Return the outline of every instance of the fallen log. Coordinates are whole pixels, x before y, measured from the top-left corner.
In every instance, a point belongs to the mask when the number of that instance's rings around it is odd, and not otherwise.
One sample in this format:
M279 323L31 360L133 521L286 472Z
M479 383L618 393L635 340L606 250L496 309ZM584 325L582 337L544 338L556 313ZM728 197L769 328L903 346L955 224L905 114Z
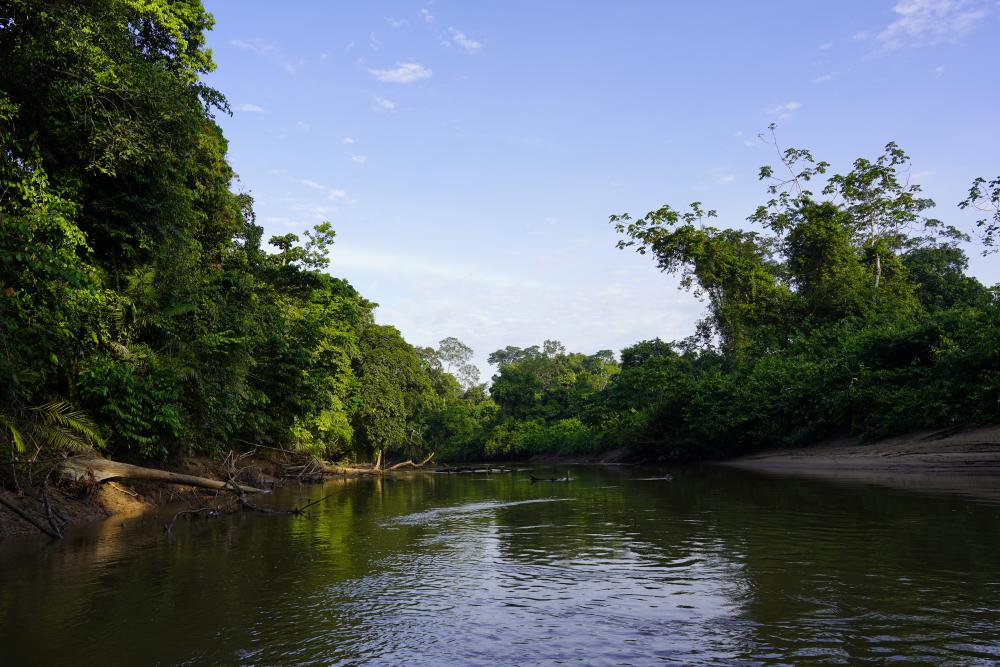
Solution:
M225 490L232 487L225 482L208 478L144 467L88 456L67 458L60 466L60 473L64 479L79 482L98 484L117 479L129 479L183 485L216 490ZM242 493L261 493L264 489L243 485L237 485Z
M390 466L387 470L391 471L406 467L421 468L429 462L434 457L435 453L433 452L424 459L418 463L413 462L412 459Z

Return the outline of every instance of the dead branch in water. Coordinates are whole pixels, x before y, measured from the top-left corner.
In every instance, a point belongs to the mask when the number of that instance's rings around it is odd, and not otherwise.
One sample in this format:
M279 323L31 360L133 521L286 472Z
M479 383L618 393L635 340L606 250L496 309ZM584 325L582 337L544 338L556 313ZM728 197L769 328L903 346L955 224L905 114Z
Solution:
M217 508L207 507L202 507L195 509L178 511L173 517L170 522L164 525L164 529L166 533L171 534L174 524L179 517L185 515L196 515L208 511L210 516L217 516L221 513Z
M421 468L429 462L434 457L435 453L433 452L418 463L413 462L412 459L391 466L386 470L391 471L406 467Z
M31 524L36 528L53 539L61 539L61 535L54 532L32 517L20 508L8 501L0 493L0 503L9 509L22 519Z

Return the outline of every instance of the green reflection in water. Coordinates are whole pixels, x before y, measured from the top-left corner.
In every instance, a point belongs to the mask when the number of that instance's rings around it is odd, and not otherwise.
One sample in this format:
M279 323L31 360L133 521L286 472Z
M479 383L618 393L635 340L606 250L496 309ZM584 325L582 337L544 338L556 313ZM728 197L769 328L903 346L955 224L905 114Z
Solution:
M287 487L270 500L279 505L332 494L305 518L249 514L179 525L168 538L157 521L108 522L54 546L0 554L0 662L7 664L529 664L557 660L602 664L673 662L692 664L856 663L897 657L940 664L987 664L1000 657L1000 505L990 501L856 484L765 476L719 468L676 468L672 481L638 479L659 473L628 468L574 468L570 483L531 483L526 475L468 476L417 474L395 479L338 480L321 487Z

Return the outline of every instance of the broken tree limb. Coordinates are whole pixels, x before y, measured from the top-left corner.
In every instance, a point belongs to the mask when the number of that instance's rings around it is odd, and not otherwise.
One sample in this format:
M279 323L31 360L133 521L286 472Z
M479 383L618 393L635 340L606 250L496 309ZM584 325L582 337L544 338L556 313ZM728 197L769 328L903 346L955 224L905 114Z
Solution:
M197 515L206 512L211 516L217 516L221 513L218 509L210 507L202 507L197 509L183 510L176 513L173 517L170 522L164 525L164 529L166 533L172 534L172 529L177 519L183 515Z
M35 527L43 533L54 539L61 539L61 535L55 533L36 520L24 511L12 503L8 502L0 492L0 503L12 511L21 518Z
M434 456L434 452L428 455L428 456L418 463L409 460L390 466L387 470L391 471L406 467L421 468L429 462Z
M89 456L67 458L60 466L62 476L73 481L100 484L110 480L125 479L149 481L182 485L218 490L225 490L231 487L225 482L207 478L132 465ZM242 493L262 493L262 489L244 485L237 485Z

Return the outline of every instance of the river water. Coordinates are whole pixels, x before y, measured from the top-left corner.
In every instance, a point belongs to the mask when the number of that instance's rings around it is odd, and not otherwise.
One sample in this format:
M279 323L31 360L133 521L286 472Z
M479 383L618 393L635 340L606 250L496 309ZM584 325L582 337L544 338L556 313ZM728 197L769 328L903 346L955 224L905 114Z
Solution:
M22 543L0 550L0 665L92 664L409 665L882 664L886 662L971 665L1000 663L1000 503L987 499L861 484L772 476L714 467L677 468L671 474L629 467L572 467L570 482L531 482L527 473L483 476L417 473L392 479L354 479L282 489L268 501L289 507L304 498L327 498L304 517L242 514L216 520L179 520L169 536L159 520L110 521L49 546ZM566 475L565 469L537 468L537 475Z

